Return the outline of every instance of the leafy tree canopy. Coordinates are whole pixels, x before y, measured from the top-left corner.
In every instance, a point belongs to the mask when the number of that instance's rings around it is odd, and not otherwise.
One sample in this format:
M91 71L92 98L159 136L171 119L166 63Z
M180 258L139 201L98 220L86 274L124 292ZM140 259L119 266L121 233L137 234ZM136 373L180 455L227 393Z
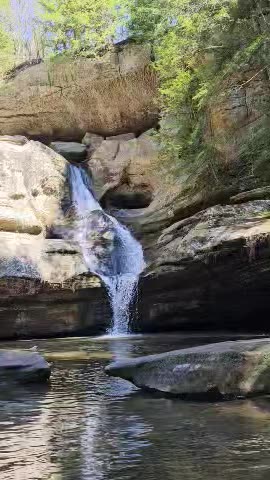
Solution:
M139 42L145 39L152 41L156 59L155 66L160 78L160 102L163 119L160 138L168 155L176 160L175 164L190 171L206 173L206 183L210 173L216 183L218 179L218 153L205 136L207 109L215 97L219 95L226 79L236 72L249 69L269 76L270 8L270 0L152 0L134 0L130 5L130 13L128 26L131 37Z
M67 53L71 55L95 55L105 46L111 45L117 37L119 29L121 25L121 20L124 15L123 5L116 0L40 0L45 12L44 17L45 27L48 35L48 39L52 47L55 54Z

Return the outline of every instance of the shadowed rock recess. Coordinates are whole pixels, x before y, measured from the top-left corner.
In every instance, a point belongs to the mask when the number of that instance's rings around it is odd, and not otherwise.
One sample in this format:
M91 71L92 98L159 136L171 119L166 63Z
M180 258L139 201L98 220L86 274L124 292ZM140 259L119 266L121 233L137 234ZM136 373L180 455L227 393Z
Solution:
M21 71L0 87L0 173L0 321L2 338L55 336L104 332L110 323L111 313L108 298L99 278L89 272L80 248L71 233L77 227L68 179L68 162L79 164L92 182L92 188L102 207L127 226L143 245L147 264L139 283L139 296L131 327L136 331L154 332L201 328L269 331L270 242L270 185L256 177L235 173L234 182L215 183L210 175L207 185L197 184L193 177L180 170L175 175L161 157L155 128L158 118L156 99L157 79L150 66L151 52L149 46L127 45L106 55L99 60L81 59L71 63L38 64ZM269 82L258 75L248 82L249 74L245 72L227 82L221 95L213 105L209 105L206 135L211 137L221 155L222 169L237 164L241 144L251 136L253 126L266 121L257 104L269 100ZM89 239L97 252L107 240L94 214L91 219L97 230ZM49 143L51 148L33 138Z

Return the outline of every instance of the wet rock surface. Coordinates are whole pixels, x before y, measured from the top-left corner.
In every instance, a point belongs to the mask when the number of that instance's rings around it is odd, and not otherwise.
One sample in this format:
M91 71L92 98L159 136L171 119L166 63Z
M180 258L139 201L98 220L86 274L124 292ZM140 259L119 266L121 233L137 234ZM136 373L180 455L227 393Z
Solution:
M105 291L97 277L90 274L84 262L82 253L78 245L70 236L70 230L76 228L74 216L65 214L62 203L65 196L70 194L66 191L67 175L67 162L63 157L39 142L29 141L25 138L0 136L0 167L1 175L0 198L0 336L4 339L54 336L95 333L105 330L110 321L110 310ZM96 232L96 238L91 238L94 246L102 236L104 229ZM102 221L92 217L93 228L97 228ZM56 231L59 238L52 238Z
M255 340L226 342L185 349L161 354L118 361L106 367L107 374L125 379L132 382L138 387L176 395L188 398L204 398L208 399L221 397L230 398L270 394L270 339L265 339Z
M18 350L0 350L0 382L17 382L22 383L45 382L49 379L51 371L49 364L47 362L39 353L30 351Z

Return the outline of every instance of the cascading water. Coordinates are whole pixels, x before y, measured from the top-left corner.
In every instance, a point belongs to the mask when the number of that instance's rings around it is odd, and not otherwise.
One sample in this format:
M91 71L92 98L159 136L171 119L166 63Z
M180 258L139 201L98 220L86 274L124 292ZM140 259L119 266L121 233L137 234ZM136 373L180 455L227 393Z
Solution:
M80 245L86 264L91 272L96 274L103 280L109 295L113 316L113 323L109 333L116 335L128 333L130 314L130 308L136 295L139 276L145 266L142 247L132 236L130 232L115 219L104 212L93 194L87 173L83 168L73 165L69 165L69 174L72 202L74 206L77 218L73 236Z
M79 216L83 216L87 213L97 210L103 210L91 191L91 186L87 174L83 168L73 165L69 165L69 177L71 186L72 198L73 203Z

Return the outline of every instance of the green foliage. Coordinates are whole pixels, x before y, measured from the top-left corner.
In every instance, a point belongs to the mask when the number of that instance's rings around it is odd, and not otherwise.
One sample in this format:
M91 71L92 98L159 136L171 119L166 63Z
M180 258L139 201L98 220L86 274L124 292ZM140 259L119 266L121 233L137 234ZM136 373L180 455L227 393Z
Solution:
M270 138L269 134L270 122L270 117L266 116L263 120L256 125L250 132L249 136L241 147L240 154L240 163L245 166L247 176L248 175L253 175L261 179L261 183L265 184L269 184L270 178Z
M11 37L0 27L0 77L9 69L14 65L14 54L13 43Z
M48 40L55 54L79 55L83 56L96 55L105 46L111 45L117 34L117 29L120 24L120 19L123 13L121 4L115 0L41 0L40 2L45 11L43 18L48 35Z
M160 80L160 96L163 119L159 136L164 150L164 158L171 158L176 169L190 173L195 181L207 182L214 185L226 178L233 183L238 176L226 167L220 152L205 133L207 129L207 114L209 106L213 100L222 93L222 87L228 78L240 71L245 71L247 67L259 71L265 67L266 74L269 63L269 2L264 0L157 0L150 2L146 0L131 1L129 27L132 38L152 40L156 60L155 64ZM261 145L261 157L267 156L263 143L264 135L256 135L257 144ZM244 152L239 159L244 161Z
M39 10L37 7L38 0L0 0L0 76L11 68L23 62L38 58L44 57L44 34L41 23L39 21Z
M148 41L153 42L158 41L158 38L163 36L167 28L168 23L167 19L168 13L168 4L167 0L159 0L155 1L143 0L127 0L126 6L127 18L126 16L127 29L129 33L129 37L138 42L143 42Z
M12 40L10 36L4 28L3 23L4 14L7 12L9 5L8 0L0 0L0 78L13 64L14 59L13 58L13 49Z
M164 162L172 158L171 167L185 172L205 187L207 183L215 186L224 180L233 183L242 175L263 175L269 160L270 145L268 139L269 104L265 106L263 125L253 131L245 145L241 146L237 165L230 169L222 157L222 151L209 136L208 114L211 104L222 95L222 91L228 80L239 73L249 70L270 76L270 15L269 0L38 0L43 9L42 20L34 30L37 40L35 49L25 41L23 30L25 23L20 23L21 32L18 39L14 35L14 29L0 28L0 62L2 70L19 58L32 55L34 51L44 56L44 37L55 61L62 61L68 56L96 56L108 49L119 39L119 33L123 28L131 40L137 42L148 42L152 44L155 57L154 67L160 79L159 102L161 109L161 128L158 136L163 147ZM9 11L10 0L0 0L0 27L1 23L1 10ZM27 0L17 0L23 5L27 5Z

